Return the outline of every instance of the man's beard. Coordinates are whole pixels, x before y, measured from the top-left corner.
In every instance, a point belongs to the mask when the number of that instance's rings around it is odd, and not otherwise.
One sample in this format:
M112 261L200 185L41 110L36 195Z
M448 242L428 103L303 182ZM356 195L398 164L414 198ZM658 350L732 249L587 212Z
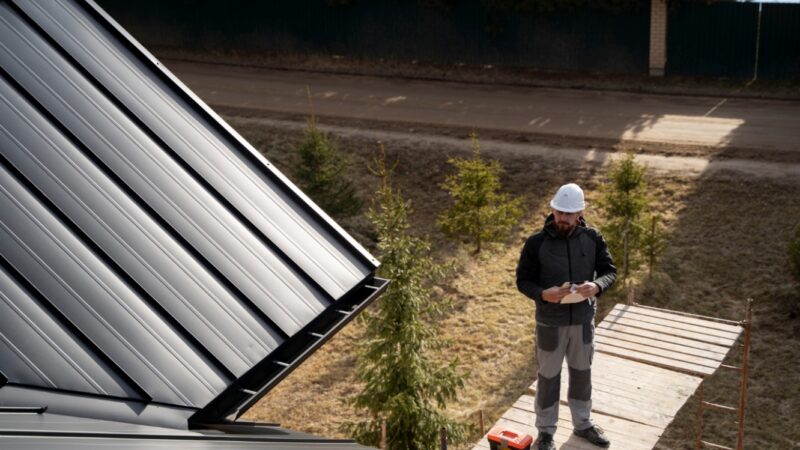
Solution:
M557 230L561 236L567 236L573 231L577 224L573 225L562 222L557 222L556 225Z

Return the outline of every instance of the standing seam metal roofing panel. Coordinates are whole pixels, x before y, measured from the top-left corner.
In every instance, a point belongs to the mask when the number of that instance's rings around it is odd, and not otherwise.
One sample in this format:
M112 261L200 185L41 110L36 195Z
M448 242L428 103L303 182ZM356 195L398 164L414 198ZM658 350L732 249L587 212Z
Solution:
M264 183L274 183L274 187L291 199L291 204L307 219L326 233L336 243L343 245L348 257L352 257L374 270L381 264L377 260L284 175L273 166L263 155L244 139L229 125L184 84L168 70L109 15L92 0L71 0L73 4L78 5L85 14L81 16L96 23L95 27L103 32L109 41L129 51L132 58L144 65L150 73L163 82L166 90L183 101L185 106L202 118L202 123L223 136L233 147L230 151L238 151L238 155L248 162ZM371 272L367 278L375 274Z
M0 209L6 212L0 221L0 253L17 271L30 280L35 280L43 295L85 332L122 367L126 369L156 401L190 406L206 403L228 383L196 350L192 348L126 286L95 256L4 169L0 173Z
M389 281L373 278L378 262L90 0L0 0L0 210L0 369L12 378L0 385L0 405L46 405L68 414L182 428L220 421L250 406L324 343L381 293Z
M16 372L19 366L10 362L8 353L0 352L0 363L5 370L10 382L33 385L40 385L81 392L87 392L108 396L136 398L136 393L109 368L95 359L91 351L82 343L74 339L73 335L47 312L25 289L17 284L4 268L0 267L0 329L9 341L19 348L19 352L36 370L37 376L32 378ZM39 374L50 382L40 383Z
M242 158L233 145L212 129L180 99L166 89L163 82L142 64L122 46L111 41L106 31L97 27L96 22L85 19L86 13L72 2L55 2L45 5L28 2L19 2L51 35L59 36L59 40L82 65L128 107L191 166L227 198L273 242L333 297L339 297L352 288L372 270L346 251L320 227L315 227L309 216L291 205L289 200L273 182L259 175L246 158ZM309 239L314 243L317 251L310 255L306 250ZM266 181L268 189L263 188Z
M78 150L27 104L9 105L7 96L3 95L0 111L7 121L2 127L0 152L32 182L72 220L109 255L157 301L194 335L236 375L240 375L254 363L262 359L280 343L281 336L275 332L253 312L248 310L228 291L222 287L184 250ZM18 130L34 129L37 133L23 133ZM11 137L9 129L18 131Z
M219 269L267 313L286 334L291 335L323 310L329 301L295 272L239 222L190 174L168 155L64 60L42 42L32 43L42 39L21 22L11 23L0 16L0 48L7 53L6 70L75 135L104 163L138 193L202 253L213 255L209 260L220 265ZM17 49L16 55L10 50L9 45Z

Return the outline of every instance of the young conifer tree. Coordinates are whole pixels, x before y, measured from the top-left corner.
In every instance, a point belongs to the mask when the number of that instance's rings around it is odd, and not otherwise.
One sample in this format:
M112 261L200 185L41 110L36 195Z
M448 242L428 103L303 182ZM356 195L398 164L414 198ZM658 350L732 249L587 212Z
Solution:
M496 242L505 239L514 225L518 223L522 215L522 198L511 198L509 194L500 192L501 188L500 176L503 170L499 162L495 160L485 161L481 156L479 143L476 133L470 135L473 148L473 157L469 159L450 158L448 162L457 168L457 174L447 176L441 187L448 191L453 201L452 206L438 216L437 223L441 231L447 236L465 239L475 244L475 253L480 253L483 242Z
M605 225L601 227L614 261L621 270L621 277L624 279L641 264L643 256L655 262L655 258L663 249L663 235L659 234L649 237L646 233L651 220L646 214L650 202L647 195L646 167L636 162L633 152L629 151L622 158L612 163L609 168L608 183L604 185L599 203L607 217ZM660 228L655 231L660 234Z
M660 215L651 213L645 221L647 226L641 239L641 249L644 257L647 261L648 267L648 278L652 279L658 257L662 254L666 247L667 243L667 236L660 222Z
M312 111L307 121L307 126L304 139L296 148L296 162L293 168L293 173L301 189L328 214L339 219L359 214L362 204L356 193L355 188L346 177L347 160L340 152L337 145L330 137L317 128L316 119ZM311 104L310 93L309 89L309 105Z
M430 351L443 348L444 342L438 337L433 319L442 312L443 304L434 299L429 284L431 279L441 278L446 270L430 257L430 243L409 233L408 215L412 212L411 205L391 184L392 168L387 167L384 152L375 161L371 170L382 179L369 217L377 229L379 257L381 261L379 275L392 280L386 291L376 302L377 309L370 313L364 312L360 317L366 324L364 339L358 349L357 379L363 383L363 390L349 402L368 416L363 421L346 423L342 429L364 445L379 446L382 420L386 423L388 448L392 450L413 450L432 449L437 446L440 427L447 427L450 442L463 442L468 428L463 424L448 418L443 412L447 402L454 399L458 390L463 387L463 375L459 372L457 359L442 365L431 360Z

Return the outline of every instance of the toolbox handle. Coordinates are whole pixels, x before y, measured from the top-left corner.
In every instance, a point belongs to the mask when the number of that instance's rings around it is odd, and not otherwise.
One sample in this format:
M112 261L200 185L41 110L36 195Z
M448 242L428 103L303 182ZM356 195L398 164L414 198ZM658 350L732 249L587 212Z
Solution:
M514 439L518 437L519 435L516 433L512 431L508 430L503 430L501 433L502 435L507 436L511 436L512 439Z

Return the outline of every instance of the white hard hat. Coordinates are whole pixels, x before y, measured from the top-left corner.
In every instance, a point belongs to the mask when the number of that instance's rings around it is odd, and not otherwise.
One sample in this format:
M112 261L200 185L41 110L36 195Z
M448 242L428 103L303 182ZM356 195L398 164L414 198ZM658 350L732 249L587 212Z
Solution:
M585 207L584 196L582 189L576 184L570 183L560 187L551 201L550 206L555 210L567 213L574 213L582 211Z

